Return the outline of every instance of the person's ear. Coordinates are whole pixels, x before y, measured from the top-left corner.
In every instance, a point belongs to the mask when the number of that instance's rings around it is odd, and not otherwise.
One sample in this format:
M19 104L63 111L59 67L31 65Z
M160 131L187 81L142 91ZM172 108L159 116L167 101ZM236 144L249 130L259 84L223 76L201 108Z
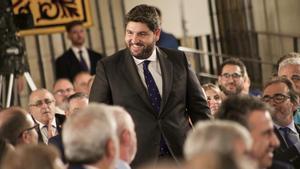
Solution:
M130 134L129 130L125 129L121 132L120 139L120 144L123 145L129 145L131 140Z
M157 41L158 41L160 37L161 30L162 29L158 28L154 31L155 39Z
M115 144L116 144L112 138L110 138L107 143L106 146L106 158L110 160L116 159L115 158L117 155L117 150L116 150L117 148Z
M29 144L30 144L30 133L27 131L25 131L21 133L21 138L20 136L22 143Z

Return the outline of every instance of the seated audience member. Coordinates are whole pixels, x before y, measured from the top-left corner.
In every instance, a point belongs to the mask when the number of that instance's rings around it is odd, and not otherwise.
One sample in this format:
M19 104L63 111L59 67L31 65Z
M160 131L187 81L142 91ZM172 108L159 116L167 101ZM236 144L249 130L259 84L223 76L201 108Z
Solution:
M37 130L39 138L39 142L44 142L42 143L48 144L48 139L56 135L61 132L61 128L63 123L65 119L64 115L55 114L55 100L53 95L46 89L37 89L30 94L29 99L29 110L34 120L38 126Z
M277 72L279 77L285 77L289 79L294 84L295 90L299 96L300 94L300 53L292 52L283 56L278 60L277 65L278 72ZM296 111L294 113L294 119L296 124L300 124L300 103L298 100L298 103Z
M223 97L222 93L219 88L215 85L211 83L206 84L202 85L203 88L207 97L207 99L208 105L211 111L211 114L214 116L216 116L216 112L217 113L220 106L222 102Z
M193 130L190 131L185 142L184 147L184 152L186 160L191 160L199 155L211 152L215 152L223 154L228 154L233 155L234 158L239 157L245 155L250 151L252 144L252 139L249 133L246 128L235 122L229 121L224 121L218 120L216 121L206 121L197 123Z
M229 96L234 95L246 94L244 88L246 86L245 83L247 83L246 70L246 68L244 64L240 59L236 58L229 58L226 60L221 64L220 71L218 78L218 84L225 97Z
M14 146L20 145L23 144L37 144L38 142L38 135L36 131L37 126L32 119L32 118L29 113L24 110L24 109L16 107L10 107L10 108L2 110L0 113L0 138L5 140L10 144Z
M88 106L88 97L86 94L82 93L76 93L72 95L68 98L68 103L69 107L67 111L66 112L66 117L68 117L75 113L80 112L80 110ZM57 147L60 151L61 156L64 163L68 163L67 162L65 158L64 151L64 147L62 143L62 138L61 134L59 134L55 136L50 138L49 140L49 144L51 144Z
M75 92L80 92L88 95L89 93L89 80L93 77L88 73L90 72L81 72L77 74L74 78L73 83Z
M57 153L56 149L50 146L43 145L39 144L41 145L26 145L18 147L13 151L9 152L5 158L3 159L3 163L1 168L6 169L59 169L65 169L65 168L59 158L58 151Z
M296 168L300 168L300 136L299 138L300 131L300 127L294 121L293 116L293 112L295 111L298 104L298 97L294 89L293 85L291 81L285 78L276 78L266 83L263 90L263 95L262 100L267 103L271 105L274 109L273 113L271 114L274 122L274 129L277 136L280 142L280 146L275 151L274 158L280 161L283 161L292 164Z
M119 140L120 155L119 159L117 163L116 169L130 169L129 165L133 160L135 156L137 149L137 141L135 129L133 120L132 119L128 112L126 112L123 108L116 106L107 106L112 110L106 112L110 113L112 112L117 124L117 133Z
M104 106L97 104L90 104L79 113L76 113L69 117L65 122L62 134L63 139L63 143L65 147L65 153L67 160L72 164L68 167L72 169L76 167L88 169L90 168L97 169L115 169L116 161L119 156L119 152L117 136L116 131L116 123L112 115L111 110Z
M53 88L53 94L56 101L56 113L63 114L64 114L68 107L67 100L69 96L75 93L74 90L73 84L70 81L70 80L63 78L65 79L59 79L54 83Z
M273 152L279 145L279 141L274 131L273 124L270 113L272 110L269 105L252 96L245 95L241 96L237 95L238 96L232 96L223 101L221 106L219 110L218 118L226 120L230 120L235 121L239 123L248 129L251 135L253 141L253 145L250 152L251 155L258 164L258 168L261 169L289 168L290 166L287 164L279 164L277 161L273 160Z
M55 62L56 72L56 77L57 79L62 78L67 78L72 81L77 73L78 73L82 71L87 71L91 73L93 75L94 73L95 75L97 62L103 57L101 54L94 51L85 47L84 42L85 44L85 33L84 28L81 21L72 21L66 25L66 29L68 38L71 42L72 46L59 57L57 58Z

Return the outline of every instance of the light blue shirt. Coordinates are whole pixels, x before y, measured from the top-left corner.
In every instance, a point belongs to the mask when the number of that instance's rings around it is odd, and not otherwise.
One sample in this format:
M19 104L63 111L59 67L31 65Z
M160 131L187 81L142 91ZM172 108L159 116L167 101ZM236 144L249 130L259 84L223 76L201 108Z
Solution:
M120 159L117 160L116 169L131 169L131 166L130 168L129 164L124 161Z

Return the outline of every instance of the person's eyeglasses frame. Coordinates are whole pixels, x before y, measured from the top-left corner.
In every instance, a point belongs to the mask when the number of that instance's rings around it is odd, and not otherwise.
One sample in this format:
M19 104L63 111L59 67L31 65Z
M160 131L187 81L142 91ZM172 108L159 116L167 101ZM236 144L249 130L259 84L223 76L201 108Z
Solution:
M229 79L230 77L235 80L240 79L242 76L243 78L243 75L238 73L231 73L233 74L227 73L223 73L222 75L221 73L221 77L225 79Z
M34 124L34 126L32 127L27 128L21 131L19 135L19 137L21 137L23 133L34 129L37 130L39 126L39 124Z
M260 99L264 102L268 103L272 100L274 103L279 104L283 103L284 102L288 99L290 99L290 96L280 93L277 93L272 96L268 96L268 94L266 98L266 96L264 96ZM277 97L282 97L282 99L276 99L278 100L274 99ZM266 99L267 97L267 101Z

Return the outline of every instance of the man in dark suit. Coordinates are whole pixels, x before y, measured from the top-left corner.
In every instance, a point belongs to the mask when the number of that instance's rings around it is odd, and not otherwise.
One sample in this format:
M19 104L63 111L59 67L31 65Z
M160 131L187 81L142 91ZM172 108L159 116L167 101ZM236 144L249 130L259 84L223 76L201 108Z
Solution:
M68 109L66 112L66 117L68 117L74 113L79 112L81 112L79 111L87 106L88 106L88 97L86 94L82 93L75 93L69 97L67 101L68 105ZM57 147L60 152L62 160L65 163L67 163L64 152L64 147L62 143L62 137L60 132L59 134L49 139L49 144L51 144ZM60 116L62 115L58 114L56 114Z
M190 70L184 53L179 51L160 48L154 46L160 35L159 20L155 8L147 5L138 5L131 10L126 16L126 33L125 38L127 49L122 50L111 56L101 60L98 62L96 76L90 94L90 102L99 102L122 106L130 113L136 125L137 140L138 144L137 153L132 165L136 166L145 162L155 160L159 158L172 158L178 161L182 156L182 148L187 132L190 128L189 119L194 123L199 120L210 119L211 115L205 97L195 73Z
M54 97L51 92L50 92L46 89L37 89L30 94L29 99L29 110L34 120L39 127L37 129L38 134L39 142L44 142L42 143L48 144L48 140L49 138L54 136L61 132L62 125L65 119L65 115L55 114L55 101Z
M300 168L300 139L299 135L300 131L300 127L295 124L293 117L293 112L296 110L298 97L294 89L292 82L285 78L279 78L269 81L265 86L263 92L263 96L262 100L270 104L276 110L272 113L272 117L274 121L274 129L276 134L280 141L280 147L275 150L274 158L278 160L286 162L293 165L296 168Z
M66 25L67 34L72 44L71 48L69 49L58 58L57 58L55 63L56 67L56 79L63 78L67 78L71 80L69 81L72 81L76 74L77 74L82 71L87 71L91 73L91 74L95 74L97 61L101 59L103 57L101 54L94 51L90 49L88 49L84 46L85 38L84 29L81 22L79 21L73 21Z
M248 129L252 137L253 141L252 147L249 153L257 163L259 169L289 169L294 168L287 164L276 161L276 159L273 159L273 153L275 149L279 147L279 141L273 129L273 122L270 114L272 111L271 107L257 98L252 96L244 95L236 95L229 97L223 101L218 114L219 119L236 121Z

